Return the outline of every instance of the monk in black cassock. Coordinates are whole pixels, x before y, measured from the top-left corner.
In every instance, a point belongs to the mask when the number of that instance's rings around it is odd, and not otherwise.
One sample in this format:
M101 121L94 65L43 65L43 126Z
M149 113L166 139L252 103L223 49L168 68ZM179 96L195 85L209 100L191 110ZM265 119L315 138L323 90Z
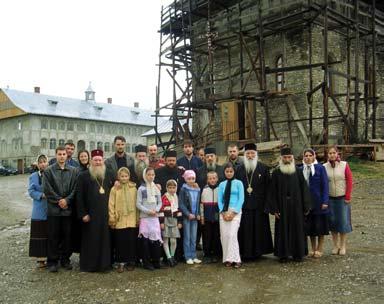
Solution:
M245 144L244 161L236 170L236 178L243 182L244 188L244 196L245 200L242 209L242 216L238 235L241 257L244 261L258 259L261 255L273 253L272 233L271 235L269 216L265 211L265 207L267 198L267 193L270 180L270 176L268 167L258 161L257 147L255 143Z
M290 148L283 148L281 151L281 158L279 166L272 174L271 186L269 192L269 196L267 209L271 214L275 215L275 248L274 252L275 256L279 257L280 262L286 262L291 256L295 261L300 262L307 253L307 245L304 227L304 217L309 212L311 205L311 199L309 190L307 184L301 171L296 168L293 155Z
M182 180L181 173L177 165L177 152L173 150L168 150L164 152L165 162L165 166L156 169L155 174L155 184L160 188L161 194L162 195L167 192L166 186L167 182L171 179L175 180L178 184L182 184Z
M80 255L80 270L88 272L105 271L111 269L111 260L110 237L108 222L108 210L109 194L114 182L114 174L106 169L103 158L103 151L94 149L91 153L91 163L88 170L81 173L78 179L76 198L78 210L78 214L82 221L82 237Z

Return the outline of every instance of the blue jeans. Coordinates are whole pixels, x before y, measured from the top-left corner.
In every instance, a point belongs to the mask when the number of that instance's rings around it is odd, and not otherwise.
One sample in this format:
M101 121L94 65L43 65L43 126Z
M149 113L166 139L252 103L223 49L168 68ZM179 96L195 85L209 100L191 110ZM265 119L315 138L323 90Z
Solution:
M196 244L197 226L198 224L196 220L194 220L190 221L189 219L185 218L183 220L183 237L184 237L183 241L184 255L186 260L196 258Z

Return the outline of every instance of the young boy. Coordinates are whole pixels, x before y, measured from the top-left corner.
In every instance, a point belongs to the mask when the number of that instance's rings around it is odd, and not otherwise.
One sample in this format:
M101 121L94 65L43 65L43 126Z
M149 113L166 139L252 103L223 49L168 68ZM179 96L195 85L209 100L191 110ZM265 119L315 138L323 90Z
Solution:
M219 219L218 198L218 176L216 172L212 171L207 173L207 184L204 188L201 195L200 208L201 223L204 227L203 232L203 239L204 263L217 263L220 255L221 248L220 237Z
M199 264L201 263L201 260L197 259L196 252L196 244L197 224L200 219L200 190L196 182L196 173L192 170L186 170L183 177L186 182L182 187L179 194L179 208L181 209L183 216L183 236L184 238L183 243L185 260L188 265Z

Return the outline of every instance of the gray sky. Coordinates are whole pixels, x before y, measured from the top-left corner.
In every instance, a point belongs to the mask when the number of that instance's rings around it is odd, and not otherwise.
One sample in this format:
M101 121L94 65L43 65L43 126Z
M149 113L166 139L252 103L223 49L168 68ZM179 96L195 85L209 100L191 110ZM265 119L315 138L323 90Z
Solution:
M77 98L84 98L84 92L90 80L96 93L96 101L106 102L107 97L112 97L115 104L131 106L137 100L142 108L155 109L155 87L157 83L159 42L159 34L161 5L166 6L171 0L64 0L2 0L0 24L1 31L0 64L0 88L8 86L13 89L32 91L34 86L41 86L41 93ZM169 82L164 82L162 100L162 104L167 103L172 90Z

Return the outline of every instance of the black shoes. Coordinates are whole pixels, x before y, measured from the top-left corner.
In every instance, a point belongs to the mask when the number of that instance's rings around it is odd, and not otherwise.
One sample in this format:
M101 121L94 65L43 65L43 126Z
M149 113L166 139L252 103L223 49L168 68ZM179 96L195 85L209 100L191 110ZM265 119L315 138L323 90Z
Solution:
M58 265L56 264L52 265L51 264L48 268L48 271L52 273L57 273L58 271Z
M148 263L144 263L143 268L150 271L154 271L155 269L155 268L152 264Z
M61 267L65 269L66 270L72 270L73 268L73 267L70 262L61 262Z

